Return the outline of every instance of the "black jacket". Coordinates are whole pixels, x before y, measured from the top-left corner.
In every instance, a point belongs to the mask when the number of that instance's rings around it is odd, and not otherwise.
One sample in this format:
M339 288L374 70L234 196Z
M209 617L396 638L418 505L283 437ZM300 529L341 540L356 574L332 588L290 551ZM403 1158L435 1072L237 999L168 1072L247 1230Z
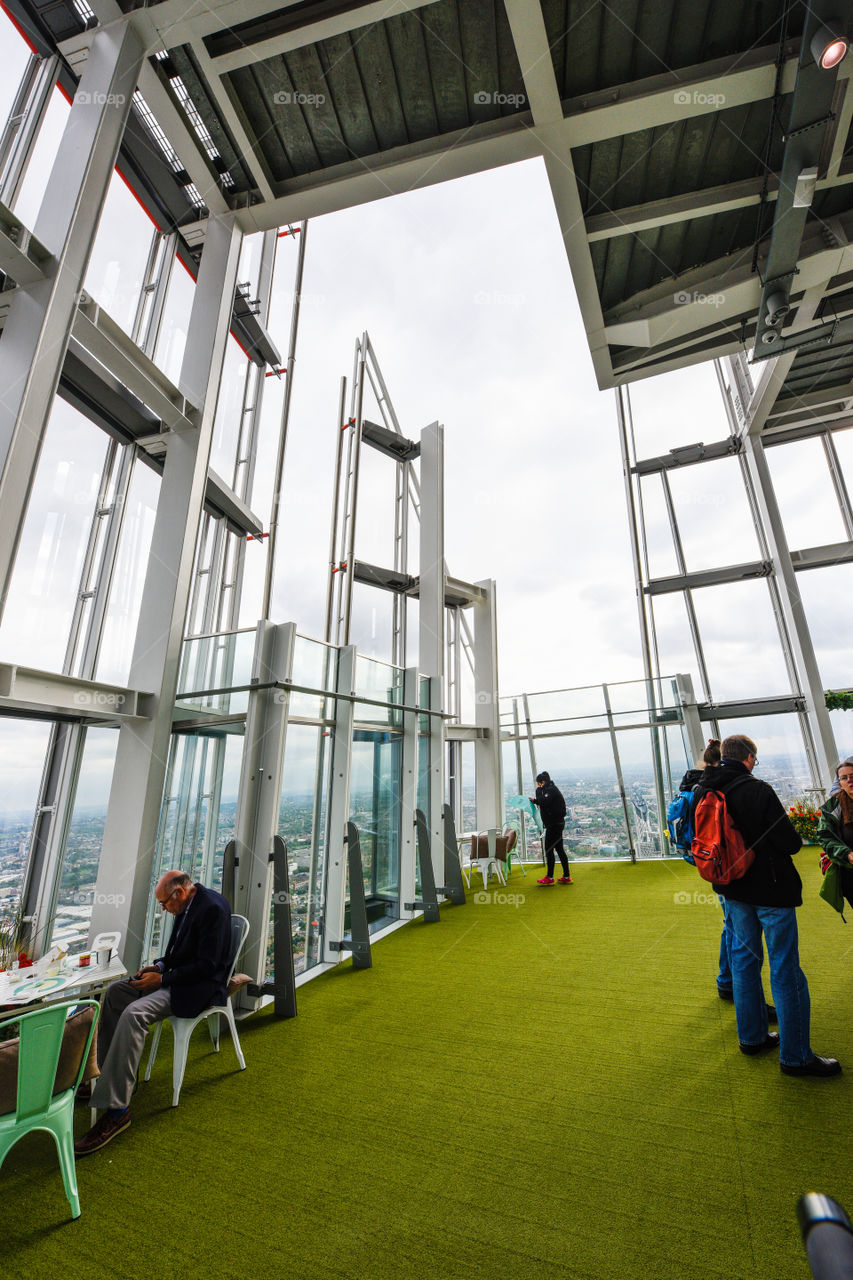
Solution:
M739 762L726 762L716 771L712 783L705 780L698 787L697 800L706 789L723 791L732 821L756 855L753 864L742 878L726 886L714 886L715 890L726 898L756 906L775 907L795 907L802 904L802 882L791 858L803 844L773 788L767 783L751 775L745 765ZM747 779L732 790L730 798L727 792L734 780L741 778Z
M548 827L563 823L566 813L566 804L562 794L553 782L549 781L537 789L537 793L532 802L539 807L543 826Z
M170 991L172 1011L178 1017L194 1017L209 1005L223 1005L226 998L226 983L231 941L231 910L224 896L199 884L195 886L196 892L184 912L175 918L174 927L161 962L163 966L162 986Z

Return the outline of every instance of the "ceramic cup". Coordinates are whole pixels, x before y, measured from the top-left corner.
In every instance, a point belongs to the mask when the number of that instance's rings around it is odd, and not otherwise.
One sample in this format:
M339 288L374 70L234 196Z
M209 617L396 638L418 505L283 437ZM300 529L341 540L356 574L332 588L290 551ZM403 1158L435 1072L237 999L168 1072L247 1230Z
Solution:
M97 951L97 963L98 967L105 968L109 966L112 955L112 949L108 947L109 948L102 948Z

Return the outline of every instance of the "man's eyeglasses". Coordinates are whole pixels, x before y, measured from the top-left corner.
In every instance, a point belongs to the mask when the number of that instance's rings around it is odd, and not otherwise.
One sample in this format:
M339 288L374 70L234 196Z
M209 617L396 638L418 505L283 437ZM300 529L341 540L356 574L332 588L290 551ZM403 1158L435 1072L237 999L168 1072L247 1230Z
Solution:
M161 909L165 909L168 903L174 895L178 890L180 886L176 886L166 898L162 900L158 900L159 905Z

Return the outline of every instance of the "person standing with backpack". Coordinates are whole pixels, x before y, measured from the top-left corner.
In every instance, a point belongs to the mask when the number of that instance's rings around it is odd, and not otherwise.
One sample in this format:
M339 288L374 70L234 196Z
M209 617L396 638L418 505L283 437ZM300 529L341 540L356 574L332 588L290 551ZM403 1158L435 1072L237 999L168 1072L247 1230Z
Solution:
M757 763L757 746L747 735L732 735L722 742L722 764L709 785L702 781L697 790L697 807L705 795L722 794L729 819L754 857L744 874L726 884L714 884L713 888L727 900L727 916L732 932L730 961L740 1050L749 1056L780 1047L781 1072L789 1075L823 1077L837 1074L842 1070L838 1060L814 1055L810 1043L810 1003L808 985L799 963L796 907L802 905L802 883L792 861L802 842L771 785L751 775ZM773 994L778 1016L779 1034L769 1032L767 1009L761 984L762 932L767 949ZM697 849L701 821L696 815Z

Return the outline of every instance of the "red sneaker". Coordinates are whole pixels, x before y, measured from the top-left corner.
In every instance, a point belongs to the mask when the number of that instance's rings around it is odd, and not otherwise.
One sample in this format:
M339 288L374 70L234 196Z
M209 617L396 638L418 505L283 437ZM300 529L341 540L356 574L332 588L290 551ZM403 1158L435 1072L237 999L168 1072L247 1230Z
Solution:
M538 880L536 884L543 885L551 885L555 884L555 880L551 877L546 875L546 876Z
M572 884L573 882L571 875L560 877L557 883L564 884Z

